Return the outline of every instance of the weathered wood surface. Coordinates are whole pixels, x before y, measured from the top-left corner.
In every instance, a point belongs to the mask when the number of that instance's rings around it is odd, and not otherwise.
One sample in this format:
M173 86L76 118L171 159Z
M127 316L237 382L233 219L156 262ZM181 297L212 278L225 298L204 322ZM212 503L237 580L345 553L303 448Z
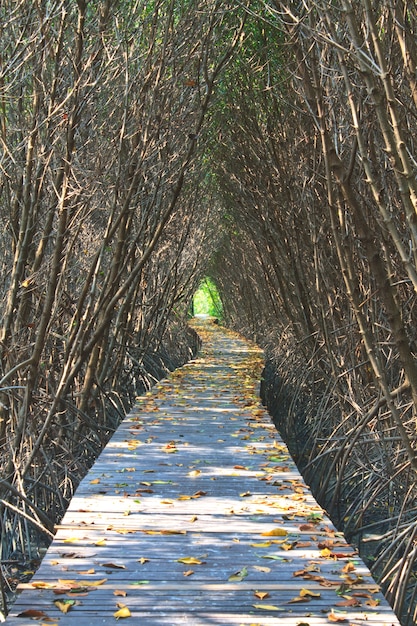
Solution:
M178 371L141 399L119 428L79 488L35 577L23 589L6 621L8 625L33 626L35 617L37 623L62 626L116 624L118 611L129 613L126 624L214 626L324 625L332 622L359 626L399 624L364 565L316 503L266 413L254 397L250 376L260 355L255 347L211 324L204 332L209 339L200 358Z

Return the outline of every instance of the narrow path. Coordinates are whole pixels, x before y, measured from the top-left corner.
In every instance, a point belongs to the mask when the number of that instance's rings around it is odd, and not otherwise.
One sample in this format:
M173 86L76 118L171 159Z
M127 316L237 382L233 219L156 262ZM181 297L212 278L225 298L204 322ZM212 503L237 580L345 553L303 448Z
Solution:
M121 425L77 491L36 576L23 589L6 621L9 626L33 626L35 619L38 624L68 626L115 624L119 618L129 624L160 625L313 626L336 623L359 626L399 624L361 560L335 529L305 485L286 448L254 394L261 364L260 352L239 337L207 323L200 328L206 342L201 356L162 382L142 398Z

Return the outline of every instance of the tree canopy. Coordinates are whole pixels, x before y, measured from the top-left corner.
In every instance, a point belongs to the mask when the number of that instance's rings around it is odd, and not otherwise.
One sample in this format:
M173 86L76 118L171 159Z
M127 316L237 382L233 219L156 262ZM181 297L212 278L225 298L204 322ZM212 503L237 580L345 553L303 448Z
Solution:
M180 358L186 359L192 338L185 326L193 296L206 275L218 288L225 323L262 344L266 353L265 395L275 410L277 423L327 510L361 548L405 625L414 624L416 607L416 494L417 328L415 315L417 282L416 17L413 1L377 2L370 0L238 1L110 0L4 0L0 6L0 114L1 318L0 333L1 559L19 550L34 559L34 532L49 535L78 481L137 394L169 365L174 346L182 345Z

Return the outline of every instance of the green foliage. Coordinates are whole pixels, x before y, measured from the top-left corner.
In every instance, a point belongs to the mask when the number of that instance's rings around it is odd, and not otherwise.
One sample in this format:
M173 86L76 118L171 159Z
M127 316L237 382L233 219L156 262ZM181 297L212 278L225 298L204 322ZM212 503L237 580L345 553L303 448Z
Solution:
M193 299L194 315L210 315L222 319L223 315L223 305L216 285L210 277L205 277L198 288Z

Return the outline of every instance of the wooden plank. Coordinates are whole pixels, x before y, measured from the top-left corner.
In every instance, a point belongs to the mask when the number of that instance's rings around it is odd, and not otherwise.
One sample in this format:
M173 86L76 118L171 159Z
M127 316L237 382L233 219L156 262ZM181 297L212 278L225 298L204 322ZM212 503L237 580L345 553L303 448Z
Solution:
M30 626L35 616L40 624L79 625L117 624L118 602L129 608L131 621L155 625L254 625L321 626L337 619L341 624L398 626L398 621L354 549L345 542L312 496L268 416L250 391L249 374L258 350L240 338L213 325L203 332L211 338L201 357L155 387L152 392L139 399L79 487L43 561L31 583L25 584L6 622L10 625ZM63 613L55 601L71 602L69 612Z

